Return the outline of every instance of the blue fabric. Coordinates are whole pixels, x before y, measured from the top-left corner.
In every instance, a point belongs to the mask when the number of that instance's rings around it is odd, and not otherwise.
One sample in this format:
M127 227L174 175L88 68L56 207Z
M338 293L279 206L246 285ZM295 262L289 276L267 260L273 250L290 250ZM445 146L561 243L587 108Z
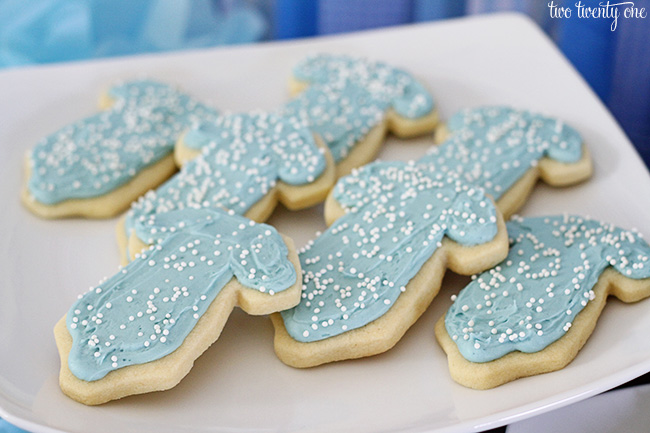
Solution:
M92 0L82 1L60 0L1 0L0 5L0 67L36 63L43 63L149 52L153 52L259 41L267 32L268 24L260 11L242 0L148 0L144 1L124 0Z
M619 28L616 32L618 36L614 50L614 61L609 98L605 101L628 135L647 164L650 166L650 33L650 23L643 20L629 20L619 24Z
M411 22L411 0L320 0L319 5L318 28L319 34L327 34L389 26Z
M278 39L287 39L317 35L318 2L310 0L276 0L275 23L275 37Z
M556 42L565 55L581 73L601 99L606 102L610 94L614 61L614 55L616 48L616 38L619 33L610 31L610 20L596 20L578 19L576 14L571 17L562 21L562 25L557 28Z
M466 6L464 0L458 0L454 2L451 2L447 0L414 0L413 7L413 19L418 22L427 21L460 16L464 15Z

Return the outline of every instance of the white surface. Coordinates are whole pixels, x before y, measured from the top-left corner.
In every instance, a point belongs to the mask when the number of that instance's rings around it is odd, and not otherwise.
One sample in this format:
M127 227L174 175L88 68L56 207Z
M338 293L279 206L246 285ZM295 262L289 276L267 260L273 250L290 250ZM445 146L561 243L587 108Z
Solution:
M507 433L608 433L615 432L638 433L647 433L650 425L650 385L644 385L619 390L603 394L551 412L512 424L507 429Z
M541 31L526 19L513 14L492 16L313 40L11 70L0 73L0 195L5 223L0 228L0 348L0 416L20 426L40 432L176 432L307 431L313 432L442 431L470 431L499 426L586 398L650 370L650 301L627 306L615 300L609 303L592 338L573 363L562 371L521 380L489 391L474 391L453 383L449 376L445 356L434 340L433 325L449 305L449 297L469 280L448 274L441 295L394 349L383 355L300 371L283 365L273 354L271 321L235 311L220 338L198 361L190 374L174 390L124 399L91 409L62 395L57 384L59 363L51 329L80 293L117 268L118 254L114 236L115 221L39 220L19 205L23 155L41 136L94 111L100 88L115 79L144 75L178 84L197 96L214 101L221 109L240 110L275 107L286 100L286 81L292 65L309 52L322 51L362 55L407 68L428 84L437 99L443 120L462 107L484 104L510 104L560 116L582 132L595 160L595 176L590 182L560 191L540 185L521 213L535 215L568 212L592 215L650 235L650 176L613 118ZM302 245L324 226L320 207L301 212L276 211L270 222ZM389 138L382 159L418 158L432 144L429 137L407 141Z

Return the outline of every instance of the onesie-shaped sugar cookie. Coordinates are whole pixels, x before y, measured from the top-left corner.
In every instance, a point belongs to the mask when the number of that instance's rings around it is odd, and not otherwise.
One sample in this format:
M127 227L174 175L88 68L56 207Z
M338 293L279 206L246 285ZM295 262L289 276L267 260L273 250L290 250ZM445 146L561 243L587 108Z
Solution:
M324 200L335 181L334 164L326 149L318 146L313 134L296 119L281 117L271 114L259 112L219 116L214 122L201 124L189 130L182 138L180 145L183 150L176 155L184 162L189 149L202 147L203 151L198 157L185 163L179 173L157 189L146 194L132 206L118 230L118 242L123 250L128 247L128 256L132 256L153 241L147 235L146 225L151 223L150 216L176 209L199 207L208 208L224 208L258 221L263 221L270 216L278 200L290 209L301 209L315 204Z
M79 216L98 218L108 217L118 214L140 195L158 185L176 171L172 155L174 145L182 131L200 120L210 120L216 117L215 110L200 103L170 86L148 80L130 81L110 88L101 103L106 110L69 125L46 137L29 153L27 163L27 181L22 193L22 202L35 214L48 218Z
M388 128L398 136L408 137L429 132L437 125L437 115L432 98L427 89L413 77L410 73L381 62L374 62L367 59L340 55L319 54L309 56L294 67L293 76L290 81L290 92L295 95L304 90L307 86L315 84L330 84L345 81L357 84L374 94L378 95L387 100L389 104L387 116Z
M395 162L370 164L360 169L368 176L362 182L346 177L347 192L336 204L345 213L300 253L303 276L303 293L300 305L273 316L276 353L283 362L296 367L307 367L338 360L363 357L383 352L391 348L425 310L437 293L447 267L461 274L470 274L489 267L503 259L507 253L507 236L501 216L482 190L460 181L457 177L423 171L411 164Z
M290 89L297 98L286 106L288 112L300 115L305 118L314 132L320 136L330 149L337 164L337 172L339 176L347 174L353 169L373 160L383 142L387 129L404 138L433 131L439 119L432 97L424 87L407 72L382 63L344 56L318 55L308 57L294 68Z
M516 218L507 224L511 247L507 259L492 269L477 276L458 295L448 312L436 325L436 337L448 356L450 371L454 380L463 385L478 389L492 388L515 379L561 369L574 359L593 331L608 296L612 294L624 302L634 302L650 296L650 247L639 234L586 218L566 216Z
M262 315L292 307L299 301L301 284L298 258L290 239L281 237L273 228L224 211L187 209L182 211L172 211L152 218L150 233L158 242L110 278L80 297L55 327L55 336L61 359L60 385L64 393L83 404L94 405L130 395L168 389L176 385L190 370L194 362L218 337L232 309L237 305L251 314Z
M483 188L493 197L505 217L509 217L522 206L539 177L551 186L567 186L587 179L592 173L591 159L580 135L576 130L559 120L508 107L489 106L463 110L454 115L447 124L436 131L436 140L443 143L432 148L427 156L418 161L431 165L434 170L457 173L467 181Z

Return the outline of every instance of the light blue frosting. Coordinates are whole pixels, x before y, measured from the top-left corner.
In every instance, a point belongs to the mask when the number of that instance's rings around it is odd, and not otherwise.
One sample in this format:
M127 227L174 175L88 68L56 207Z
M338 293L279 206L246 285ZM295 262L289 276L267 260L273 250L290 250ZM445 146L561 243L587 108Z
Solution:
M634 279L650 278L650 247L638 233L621 229L609 224L581 217L559 216L516 219L507 224L511 248L506 260L492 269L474 277L473 281L460 292L446 315L445 324L448 333L455 341L463 357L472 362L488 362L514 351L529 353L538 352L564 336L577 316L594 296L593 288L602 272L607 268L612 267L626 277Z
M537 165L542 158L547 157L560 162L573 163L582 158L582 138L576 130L559 120L526 111L505 107L487 106L463 110L455 114L447 124L451 135L442 145L432 147L428 154L420 159L420 163L431 165L432 169L444 172L454 172L460 175L467 181L484 188L496 201L533 166Z
M440 246L444 235L463 245L476 245L491 241L498 231L496 211L492 203L481 190L462 182L454 177L419 169L416 165L399 162L383 162L366 165L359 170L359 176L344 177L339 183L337 200L348 211L320 236L310 243L300 255L303 272L303 298L298 306L282 312L285 326L291 337L302 342L322 340L364 326L385 314L393 305L403 289Z
M69 125L46 137L36 145L30 155L31 175L27 187L37 201L50 205L70 199L84 199L104 195L131 180L141 170L170 154L180 133L194 123L216 118L216 111L170 86L147 80L138 80L111 87L108 92L114 102L111 108Z
M366 136L371 129L383 121L388 105L386 98L372 94L359 85L344 82L337 85L317 84L310 87L288 103L268 114L277 118L281 118L283 122L295 125L302 125L314 134L318 135L330 151L335 161L338 162L346 157L355 144ZM184 143L186 147L196 150L202 150L211 140L215 135L210 124L202 123L199 128L194 128L187 133L184 138ZM241 125L250 126L251 121L243 120Z
M300 119L259 111L247 113L222 115L212 122L203 122L188 130L183 139L183 144L189 148L198 150L215 149L222 153L231 150L240 153L233 156L233 160L241 164L245 158L255 161L267 160L276 167L278 179L292 185L303 185L314 181L326 169L326 160L316 144L312 133Z
M326 167L325 157L314 141L312 133L297 120L260 112L219 116L214 122L200 123L188 131L183 142L190 148L203 148L202 155L186 163L178 173L157 189L149 192L134 203L126 215L125 226L128 235L133 229L141 240L148 241L140 225L148 216L173 210L197 207L212 208L225 208L241 215L245 214L252 206L269 193L279 180L291 185L304 185L312 182L320 176Z
M344 82L349 82L360 86L370 93L377 95L386 100L388 105L394 109L396 113L404 117L412 119L422 117L432 112L434 105L433 99L427 90L409 73L381 62L373 62L363 58L356 58L342 55L316 54L307 57L293 68L294 79L315 84L334 84Z
M109 279L92 288L71 307L66 318L67 328L73 339L68 365L73 374L82 380L91 381L100 379L111 371L130 365L146 363L166 356L178 348L224 286L233 276L246 287L271 294L285 290L295 283L297 276L293 265L288 258L288 250L281 237L272 226L254 223L248 219L221 211L188 209L150 217L149 232L159 242Z
M347 82L336 84L318 84L311 86L279 110L281 115L299 120L308 126L313 132L319 136L328 147L335 161L339 162L346 157L351 149L370 132L372 128L381 123L388 107L388 101L384 95L371 93L358 84Z
M392 107L398 114L408 118L418 118L429 114L434 108L433 98L410 74L382 63L342 56L318 55L307 57L294 68L294 75L297 79L310 82L310 86L293 100L276 110L276 115L307 126L313 133L318 135L329 148L335 161L339 162L347 156L354 145L363 139L372 129L383 121L387 110ZM206 144L205 140L193 139L185 145L198 150Z

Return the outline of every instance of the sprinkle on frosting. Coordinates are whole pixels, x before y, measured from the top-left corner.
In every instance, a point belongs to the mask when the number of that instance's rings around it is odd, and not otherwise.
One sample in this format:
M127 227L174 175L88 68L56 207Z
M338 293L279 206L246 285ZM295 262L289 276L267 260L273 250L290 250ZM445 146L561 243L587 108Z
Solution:
M490 106L463 110L454 115L447 124L452 136L439 146L432 147L427 156L422 157L419 162L431 165L433 169L445 172L454 172L462 176L467 182L483 187L496 201L532 167L537 165L542 158L547 157L563 163L574 163L582 158L582 139L578 132L561 121L529 112L505 107L494 107Z
M344 177L341 182L345 183L345 195L338 200L348 212L300 252L304 286L301 302L297 307L281 312L286 329L293 338L302 342L317 341L364 326L386 313L395 302L408 283L440 246L444 235L464 245L475 245L491 241L497 233L496 211L492 203L481 190L464 183L455 177L420 169L412 163L385 162L368 164L359 170L359 176Z
M318 134L329 148L336 162L345 158L356 143L360 141L376 126L384 120L386 112L391 108L398 114L404 117L414 119L428 115L434 108L433 99L423 86L406 72L379 62L373 62L360 58L320 54L309 56L295 67L293 72L296 79L310 83L310 87L280 110L285 115L301 117L307 123L314 133Z
M340 84L344 82L353 83L362 87L373 95L382 97L399 115L408 118L418 118L430 113L434 107L433 99L424 87L409 73L381 62L375 62L362 58L356 58L347 56L324 54L310 55L295 66L293 72L295 79L315 84Z
M320 137L330 150L335 161L338 162L346 157L351 149L369 133L371 129L382 122L388 105L387 99L380 94L373 94L357 84L344 82L333 84L317 84L310 87L278 111L284 116L299 119L307 125L316 134Z
M139 238L149 243L149 238L144 236L144 224L148 224L150 216L176 209L197 208L225 208L242 215L275 187L278 180L294 185L303 185L313 182L325 170L326 164L322 150L318 148L310 131L299 121L262 112L244 114L232 114L220 116L214 122L198 124L185 135L184 141L190 148L202 148L202 154L182 167L181 171L156 190L150 191L133 204L126 217L127 234L134 228Z
M382 63L342 56L317 55L308 57L294 68L294 74L296 78L310 83L310 87L287 104L275 111L276 115L307 126L313 133L318 135L329 148L336 162L345 158L356 143L360 141L376 126L383 122L387 110L392 107L399 114L408 118L417 118L429 114L433 109L433 101L430 95L410 74ZM188 146L198 149L206 143L196 140Z
M607 267L612 267L624 276L633 279L650 278L650 247L637 232L624 230L608 224L586 218L565 215L561 216L526 218L515 218L507 224L511 248L506 260L492 269L474 277L472 282L459 293L446 315L445 323L447 331L457 345L462 355L471 362L486 362L499 358L512 351L531 353L538 352L559 339L570 329L576 317L594 296L593 288L601 274Z
M128 182L142 169L158 161L172 151L176 140L182 131L198 121L212 119L217 115L215 110L198 102L192 98L167 85L147 80L125 82L111 88L108 93L114 102L110 109L73 123L46 137L36 145L30 155L31 176L27 187L35 199L44 204L55 204L68 199L81 199L101 196Z
M99 380L111 371L130 365L145 363L161 358L177 349L225 285L234 276L242 285L271 295L291 287L296 281L295 268L287 258L288 250L281 237L273 228L264 224L257 224L245 218L217 210L186 210L167 213L158 217L152 216L151 233L158 242L110 278L93 287L70 308L66 320L67 327L74 341L69 358L69 368L76 377L88 381Z

